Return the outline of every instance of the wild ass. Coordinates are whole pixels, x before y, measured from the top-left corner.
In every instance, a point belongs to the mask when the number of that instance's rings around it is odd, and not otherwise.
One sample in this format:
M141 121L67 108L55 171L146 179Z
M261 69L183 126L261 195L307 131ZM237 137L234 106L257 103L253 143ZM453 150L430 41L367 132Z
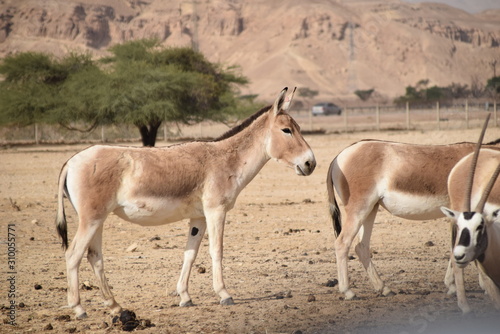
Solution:
M466 298L463 274L463 270L470 262L474 262L479 270L482 286L493 301L496 308L500 310L500 182L496 182L500 169L500 151L489 149L479 149L483 133L476 151L461 159L451 171L448 180L448 188L450 199L450 208L442 207L443 213L453 220L452 231L452 252L453 268L457 292L458 305L464 314L469 313L471 310ZM475 206L475 210L471 211L471 206Z
M186 218L190 219L188 238L177 291L180 296L180 306L189 306L193 304L187 290L190 272L204 234L208 230L209 247L213 268L213 287L224 305L233 304L233 299L226 289L222 275L223 235L226 213L233 208L238 194L256 175L269 159L273 159L294 169L297 175L310 175L316 167L314 154L300 132L299 126L288 113L293 93L285 100L286 87L279 95L273 105L262 109L214 141L197 141L160 148L142 148L99 145L91 147L76 154L64 164L59 179L57 228L65 250L68 281L68 303L79 319L87 316L80 301L78 271L81 260L86 250L88 259L94 271L106 305L114 313L122 311L109 288L103 269L102 242L103 223L111 211L123 219L144 226L154 226L175 222ZM69 198L79 217L79 225L75 236L68 248L67 227L64 210L63 193Z
M340 291L347 300L355 298L355 293L349 288L348 265L348 253L354 239L359 231L359 240L355 250L369 277L376 291L385 296L393 294L380 277L370 256L370 240L374 222L379 206L383 207L394 216L412 220L426 220L444 217L439 207L450 204L447 189L447 180L449 172L460 159L474 150L475 143L458 143L446 145L419 145L373 140L363 140L346 148L334 158L330 165L327 177L327 186L330 212L336 237L335 246ZM450 266L444 282L450 287L450 293L454 291L452 272ZM344 206L346 218L343 223L335 192ZM497 144L487 146L500 148Z

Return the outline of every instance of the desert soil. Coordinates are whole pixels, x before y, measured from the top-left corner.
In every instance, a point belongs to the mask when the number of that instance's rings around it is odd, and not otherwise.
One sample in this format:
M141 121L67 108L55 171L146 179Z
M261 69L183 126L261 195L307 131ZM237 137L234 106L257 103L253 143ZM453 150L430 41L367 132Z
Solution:
M318 167L310 177L298 177L293 171L273 161L269 162L238 198L235 208L228 214L224 243L224 273L226 285L237 304L223 307L212 289L211 263L206 238L202 244L190 281L190 291L195 307L178 308L179 297L173 295L180 270L188 229L186 221L158 227L145 228L123 221L112 214L105 223L104 240L105 271L117 300L125 308L134 311L139 319L149 319L155 326L136 330L141 333L466 333L499 333L500 320L489 299L480 289L475 268L471 266L466 270L466 286L474 315L462 318L454 296L447 296L443 280L447 265L450 234L446 219L419 222L396 218L381 209L377 217L371 247L373 258L383 278L397 294L391 297L380 297L373 289L353 249L349 269L352 286L360 299L344 301L337 287L329 287L326 283L337 279L333 230L327 211L325 179L329 163L345 147L365 137L411 143L442 144L477 139L479 129L454 131L369 132L305 136L317 157ZM64 254L54 226L58 174L63 163L85 145L69 146L48 146L12 147L0 151L1 298L1 314L0 333L46 332L117 333L123 329L112 325L112 317L104 306L91 269L86 259L81 262L80 283L86 282L80 293L89 318L75 321L72 310L62 308L66 303L66 278ZM15 229L15 275L9 273L7 239L9 226ZM77 227L76 216L66 201L69 220L69 234L72 239ZM16 327L7 324L11 299L17 304ZM485 141L500 137L498 127L488 130ZM15 299L8 298L8 290L14 287ZM125 251L133 244L137 245L135 251ZM15 276L14 286L6 280Z

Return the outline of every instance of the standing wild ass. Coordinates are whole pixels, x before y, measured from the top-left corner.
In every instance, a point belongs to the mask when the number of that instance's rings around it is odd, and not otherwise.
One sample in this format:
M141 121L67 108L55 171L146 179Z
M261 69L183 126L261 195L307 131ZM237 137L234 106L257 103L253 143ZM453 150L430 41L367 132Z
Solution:
M284 88L272 106L262 109L214 141L197 141L160 148L142 148L99 145L91 147L76 154L64 164L59 179L57 229L65 249L68 284L68 303L79 319L87 316L80 302L78 269L85 252L94 271L106 305L114 313L122 311L110 290L103 269L102 242L103 223L111 211L123 219L144 226L154 226L175 222L186 218L190 219L187 244L177 290L180 297L180 306L189 306L193 304L187 290L190 272L204 234L208 230L209 247L213 268L213 287L224 305L234 304L225 286L222 273L223 239L224 224L227 212L232 209L239 193L256 175L269 159L273 159L294 169L297 175L310 175L316 167L315 155L302 136L298 125L288 113L293 93L286 99L287 88ZM63 194L69 198L79 217L79 225L75 236L68 248L67 226L64 211Z
M450 172L448 180L448 188L450 199L450 208L442 207L443 213L453 220L452 231L452 252L451 256L456 284L458 305L464 314L469 313L471 309L467 302L463 277L463 270L470 262L474 262L479 270L482 285L493 301L496 308L500 310L500 183L496 182L500 171L500 151L489 149L480 149L483 136L486 129L487 118L475 152L468 155L460 160ZM471 211L473 204L475 209Z
M375 140L363 140L348 147L336 156L330 165L327 177L327 186L330 212L336 237L335 246L340 291L348 300L355 298L355 293L349 288L348 267L348 254L352 243L359 231L359 240L355 250L369 277L376 291L385 296L393 294L380 277L370 257L370 240L374 222L379 206L383 207L394 216L414 220L425 220L445 217L439 208L450 204L447 189L447 179L450 171L460 159L474 150L475 143L458 143L446 145L416 145ZM450 293L454 292L454 287L451 267L450 265L444 282L450 289ZM346 217L343 223L335 192L344 206ZM499 145L488 145L488 147L499 149Z

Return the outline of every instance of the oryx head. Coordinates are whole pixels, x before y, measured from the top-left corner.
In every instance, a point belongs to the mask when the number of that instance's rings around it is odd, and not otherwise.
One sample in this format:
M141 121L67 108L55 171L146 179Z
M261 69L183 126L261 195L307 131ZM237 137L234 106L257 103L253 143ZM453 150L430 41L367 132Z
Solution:
M465 191L464 205L465 211L457 211L445 207L441 207L442 212L448 217L454 220L452 227L452 250L454 260L457 266L463 268L469 263L475 260L481 260L488 246L488 226L499 219L500 209L495 210L488 217L484 212L484 208L490 193L500 172L500 165L498 165L485 187L476 187L476 189L484 189L483 193L474 211L471 210L471 196L476 168L482 141L487 125L489 119L488 115L475 151L472 156L463 157L462 161L470 158L471 164L466 192ZM459 162L454 169L461 163Z

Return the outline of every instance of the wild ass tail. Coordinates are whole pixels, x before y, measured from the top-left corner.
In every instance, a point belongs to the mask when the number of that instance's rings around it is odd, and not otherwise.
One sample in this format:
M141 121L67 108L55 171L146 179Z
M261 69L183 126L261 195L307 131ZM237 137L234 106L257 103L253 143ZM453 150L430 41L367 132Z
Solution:
M333 181L332 174L332 169L335 159L330 165L328 171L326 185L327 183L328 198L330 215L333 223L334 231L336 238L340 234L342 229L341 212L339 208L338 204L336 200Z
M59 178L58 189L58 193L57 204L58 202L56 217L56 223L57 231L62 240L62 247L65 251L68 247L67 224L63 200L65 192L67 194L66 180L68 172L68 166L65 164L62 168Z

